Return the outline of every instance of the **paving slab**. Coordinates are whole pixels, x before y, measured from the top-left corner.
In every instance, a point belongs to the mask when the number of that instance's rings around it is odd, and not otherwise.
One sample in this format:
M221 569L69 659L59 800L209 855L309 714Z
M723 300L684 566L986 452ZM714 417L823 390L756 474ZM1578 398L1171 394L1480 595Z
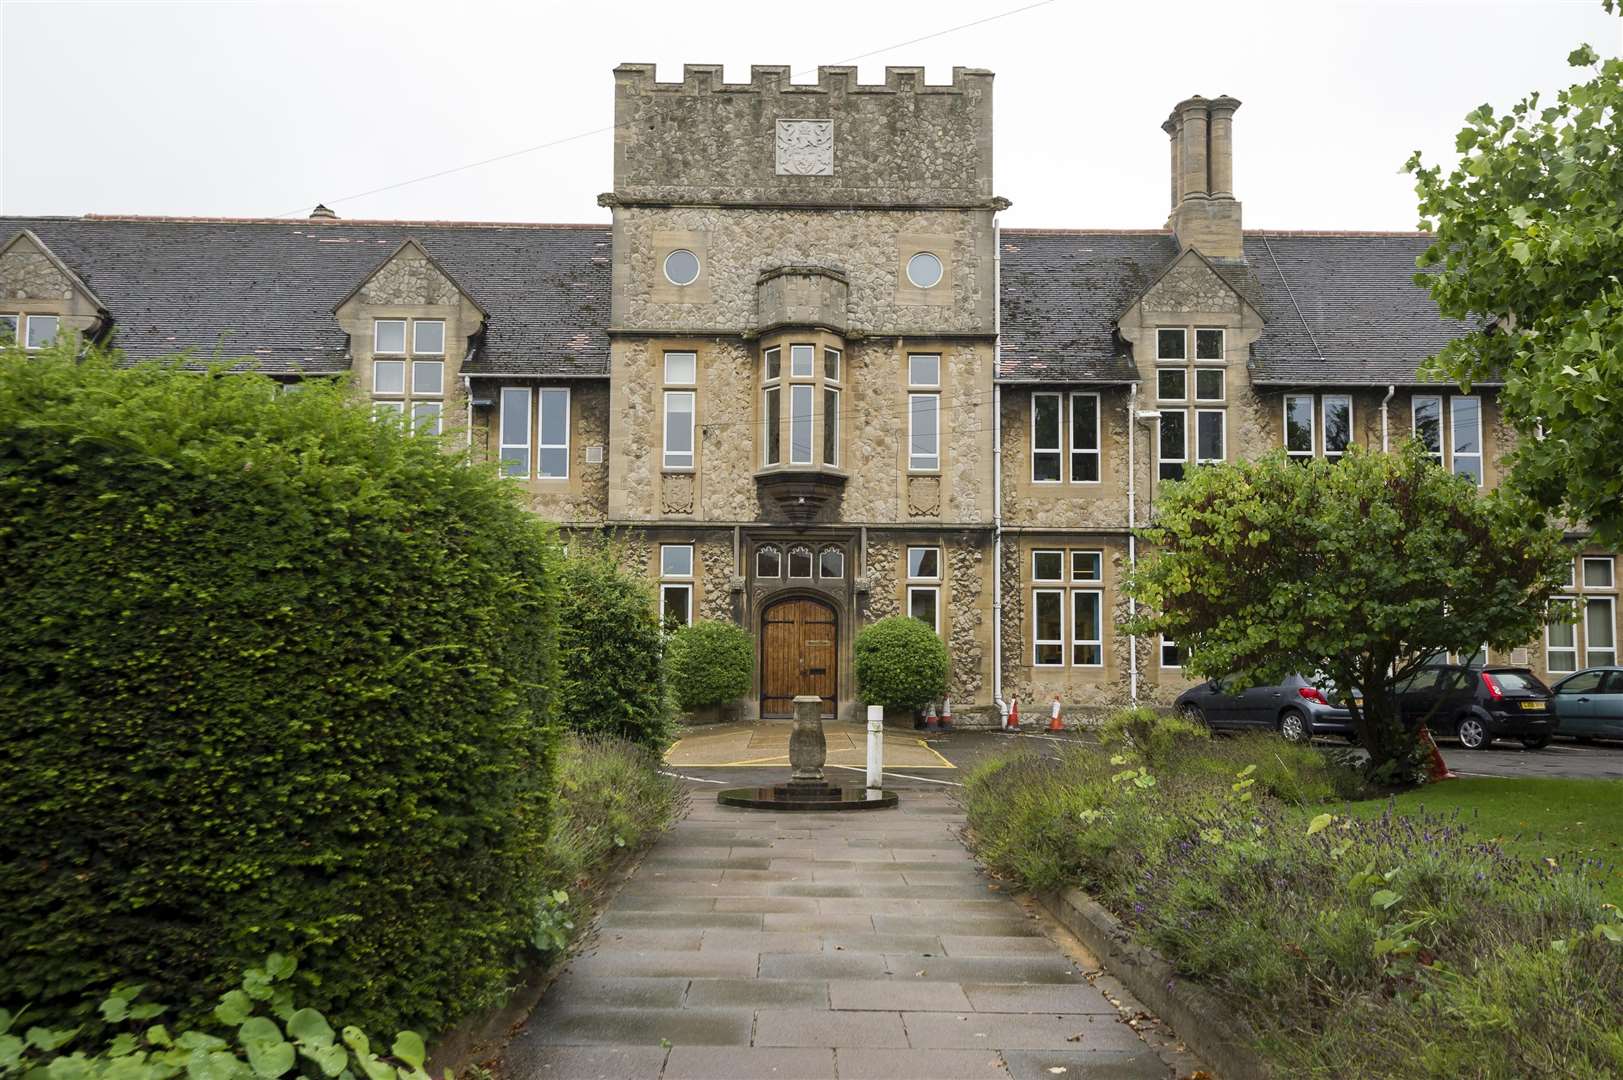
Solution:
M862 1048L839 1051L839 1080L899 1080L903 1078L928 1078L932 1080L1006 1080L1010 1076L999 1053L988 1050L871 1049ZM1052 1075L1043 1080L1056 1080Z
M662 1076L664 1080L761 1080L765 1078L782 1078L786 1080L834 1080L837 1076L833 1048L746 1048L686 1046L672 1048Z
M716 806L713 790L699 789L692 816L662 838L603 912L585 944L511 1043L505 1064L506 1080L684 1080L774 1077L790 1080L897 1078L1024 1080L1166 1079L1171 1070L1082 975L1079 965L1046 935L1050 932L981 873L956 839L962 815L940 792L905 792L901 809L853 816L756 812Z
M884 1047L905 1048L910 1044L898 1012L839 1012L828 1010L790 1009L759 1009L756 1014L754 1044L758 1046L859 1047Z

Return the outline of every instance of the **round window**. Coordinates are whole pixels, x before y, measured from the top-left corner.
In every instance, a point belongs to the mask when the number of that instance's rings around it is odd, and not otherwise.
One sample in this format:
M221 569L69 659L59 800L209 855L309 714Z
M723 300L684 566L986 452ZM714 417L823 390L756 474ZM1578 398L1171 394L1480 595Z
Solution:
M939 283L943 274L943 267L940 259L931 252L918 252L910 258L907 265L907 277L914 286L923 289L928 289Z
M669 253L664 260L664 273L668 280L675 285L684 286L691 284L699 276L700 266L698 257L689 250L679 249Z

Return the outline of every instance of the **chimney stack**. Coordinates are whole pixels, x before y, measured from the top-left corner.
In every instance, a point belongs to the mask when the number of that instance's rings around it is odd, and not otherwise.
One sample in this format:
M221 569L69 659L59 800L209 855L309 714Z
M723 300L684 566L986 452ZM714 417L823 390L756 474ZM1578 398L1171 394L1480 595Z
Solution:
M1197 95L1178 104L1162 127L1169 134L1171 146L1171 213L1167 225L1175 234L1181 251L1193 248L1210 258L1243 258L1241 207L1233 192L1233 116L1241 102L1228 96L1206 99Z
M332 210L323 204L318 204L314 209L309 216L310 219L326 219L330 220L337 219L338 215Z

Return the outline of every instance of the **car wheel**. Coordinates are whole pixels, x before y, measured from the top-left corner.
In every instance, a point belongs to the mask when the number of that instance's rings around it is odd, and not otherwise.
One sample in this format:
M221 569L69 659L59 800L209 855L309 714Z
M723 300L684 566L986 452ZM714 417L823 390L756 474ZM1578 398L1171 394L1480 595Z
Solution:
M1473 715L1468 715L1459 720L1457 730L1457 737L1464 747L1470 749L1478 749L1487 747L1493 740L1482 721Z
M1285 741L1293 743L1300 743L1308 741L1310 737L1310 729L1306 719L1300 711L1295 709L1290 709L1282 713L1278 722L1278 731Z
M1180 710L1180 717L1188 722L1205 726L1206 720L1203 710L1198 706L1192 703L1185 703Z
M1542 749L1548 745L1551 740L1549 735L1543 735L1539 736L1530 736L1521 738L1522 745L1527 749L1533 750Z

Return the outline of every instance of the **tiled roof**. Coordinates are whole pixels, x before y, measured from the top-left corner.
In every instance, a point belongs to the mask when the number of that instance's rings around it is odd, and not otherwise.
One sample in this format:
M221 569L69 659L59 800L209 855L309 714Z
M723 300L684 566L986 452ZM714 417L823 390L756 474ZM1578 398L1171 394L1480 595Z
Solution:
M1429 236L1409 233L1314 233L1257 231L1245 234L1246 263L1214 263L1214 268L1260 311L1267 325L1253 349L1252 381L1262 385L1418 385L1417 366L1468 327L1440 317L1427 292L1413 283L1416 257L1430 244ZM1074 232L1011 229L1002 231L1002 342L999 378L1006 382L1106 382L1136 379L1126 345L1114 333L1115 322L1179 252L1170 231Z
M346 221L126 218L0 217L0 244L27 227L94 290L114 318L114 342L135 360L191 350L203 359L251 357L262 371L330 373L348 370L347 339L334 317L333 307L407 239L415 239L491 316L468 372L553 376L604 377L608 371L610 232L606 225L505 225Z

